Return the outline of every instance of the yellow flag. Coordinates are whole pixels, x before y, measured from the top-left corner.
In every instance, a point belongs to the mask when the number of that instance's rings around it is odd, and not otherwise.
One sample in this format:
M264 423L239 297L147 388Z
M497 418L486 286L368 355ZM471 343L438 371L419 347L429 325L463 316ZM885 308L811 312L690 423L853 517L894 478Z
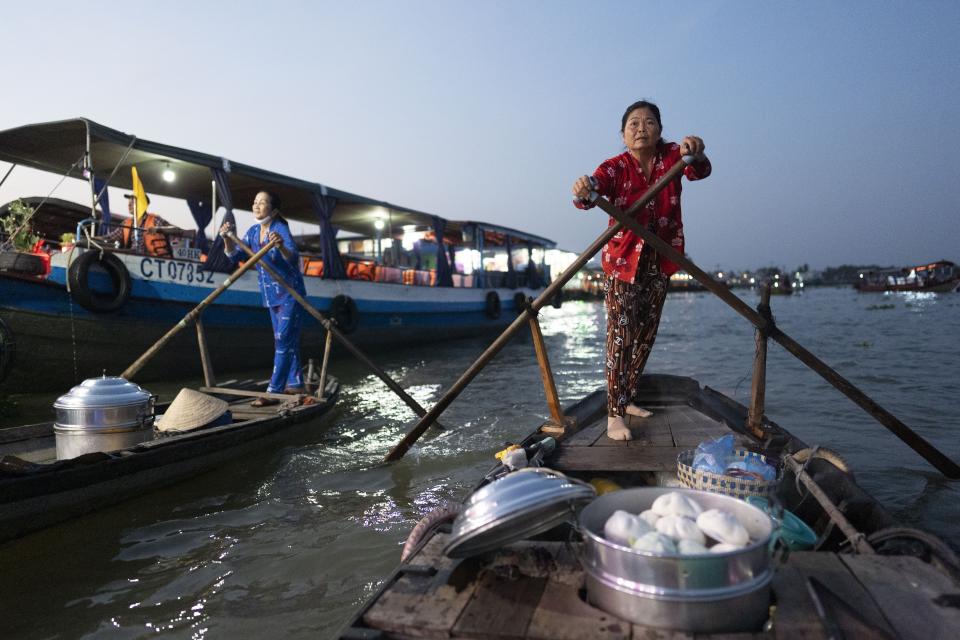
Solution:
M137 226L141 226L141 219L147 212L147 197L142 183L138 175L137 168L134 166L131 167L132 175L133 190L135 197L135 221Z

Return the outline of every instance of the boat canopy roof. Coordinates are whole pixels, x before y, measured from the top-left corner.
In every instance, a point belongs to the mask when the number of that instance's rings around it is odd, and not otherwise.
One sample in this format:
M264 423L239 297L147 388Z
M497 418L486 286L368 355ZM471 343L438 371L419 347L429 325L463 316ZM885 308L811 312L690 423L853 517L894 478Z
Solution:
M45 171L81 177L89 136L90 164L100 178L110 177L110 186L132 189L131 167L135 166L148 193L182 199L207 200L211 193L211 170L221 170L226 173L233 205L246 210L259 190L273 191L281 197L283 214L287 219L316 224L318 219L313 202L313 193L338 199L331 222L345 231L368 235L374 218L388 218L393 228L412 225L424 229L432 229L435 215L344 191L319 183L303 180L209 154L142 139L83 118L67 120L29 125L0 131L0 160ZM556 246L553 241L520 231L478 222L446 220L445 238L477 227L549 247ZM168 167L176 173L176 181L165 182L161 175Z

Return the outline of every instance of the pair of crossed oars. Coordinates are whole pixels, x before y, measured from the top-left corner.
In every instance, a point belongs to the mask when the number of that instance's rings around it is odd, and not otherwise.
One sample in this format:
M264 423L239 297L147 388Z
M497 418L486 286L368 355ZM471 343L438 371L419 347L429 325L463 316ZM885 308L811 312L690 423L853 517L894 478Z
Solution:
M180 331L198 319L203 310L245 273L258 263L273 248L281 241L270 241L255 253L234 234L231 230L224 234L251 257L181 320L120 375L129 380L168 342ZM275 281L286 289L308 313L319 321L321 325L351 353L364 364L394 392L419 416L427 415L427 411L380 368L337 328L336 324L316 309L292 287L285 282L267 263L259 264Z
M646 241L662 256L681 267L745 318L826 380L896 435L948 478L960 479L960 467L923 438L748 305L654 233L647 229L632 217L633 213L644 207L670 182L680 178L687 165L695 160L692 156L684 156L682 162L678 162L637 201L625 213L595 192L591 192L591 201L617 221L595 240L561 276L547 287L508 327L464 373L412 430L391 450L384 460L391 461L401 458L432 422L443 412L482 369L506 344L513 334L528 324L528 319L536 314L606 243L625 227Z

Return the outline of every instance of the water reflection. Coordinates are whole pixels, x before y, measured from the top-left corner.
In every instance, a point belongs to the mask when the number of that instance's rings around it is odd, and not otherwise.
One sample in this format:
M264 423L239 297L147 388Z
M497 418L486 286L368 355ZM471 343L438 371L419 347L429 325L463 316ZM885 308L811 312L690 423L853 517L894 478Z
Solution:
M330 637L396 564L404 538L420 517L449 500L461 500L493 462L493 454L508 442L519 440L547 418L548 411L530 337L518 335L441 416L444 430L430 429L403 461L385 466L381 459L417 421L412 411L360 365L336 361L332 372L345 384L337 408L319 423L316 440L295 443L224 466L215 472L0 547L1 619L8 623L10 637L42 638L68 634L74 637L143 637L161 632L167 637ZM848 290L814 290L772 303L778 325L955 459L960 459L960 443L947 431L960 413L960 343L930 339L932 326L937 335L953 335L960 329L959 296L871 296ZM943 480L910 450L786 352L773 344L768 355L767 413L803 439L842 451L856 471L856 478L907 523L953 535L960 512L959 488ZM721 302L706 294L669 295L659 336L648 366L649 371L684 374L747 403L754 350L753 328ZM605 315L600 304L567 302L561 310L543 309L540 320L561 399L567 404L602 386ZM485 339L434 346L427 359L422 348L371 355L417 401L428 409L490 343ZM181 384L154 391L174 395ZM746 292L743 299L753 307L757 296ZM868 308L878 304L894 304L881 312Z

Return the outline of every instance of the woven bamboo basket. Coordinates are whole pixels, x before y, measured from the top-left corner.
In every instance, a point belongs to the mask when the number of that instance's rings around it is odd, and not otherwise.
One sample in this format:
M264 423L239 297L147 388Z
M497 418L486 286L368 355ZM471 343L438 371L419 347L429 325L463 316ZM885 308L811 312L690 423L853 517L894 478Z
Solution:
M680 481L685 487L702 490L743 499L749 496L756 496L769 498L775 493L781 478L781 472L776 462L760 454L742 449L733 451L738 458L756 458L777 470L777 478L773 481L756 480L695 470L692 466L695 450L683 451L677 458L677 474Z

